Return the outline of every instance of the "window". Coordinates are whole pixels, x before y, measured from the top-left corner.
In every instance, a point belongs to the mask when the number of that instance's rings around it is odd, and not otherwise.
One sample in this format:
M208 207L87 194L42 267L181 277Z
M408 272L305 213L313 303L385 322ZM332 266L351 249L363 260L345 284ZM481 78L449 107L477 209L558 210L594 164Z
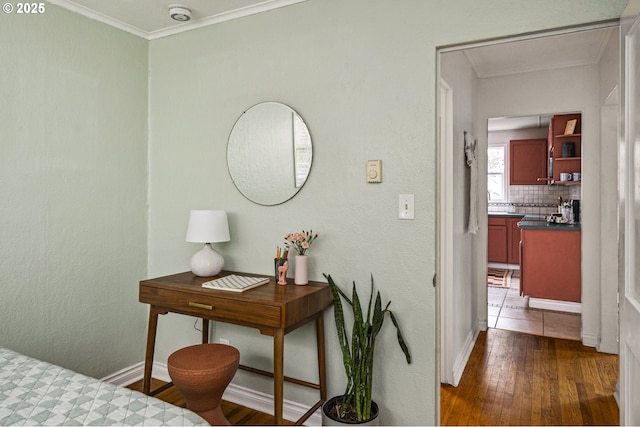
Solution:
M488 153L487 178L487 185L489 201L498 202L507 202L507 177L506 173L507 167L507 147L506 143L501 144L489 145L487 155Z

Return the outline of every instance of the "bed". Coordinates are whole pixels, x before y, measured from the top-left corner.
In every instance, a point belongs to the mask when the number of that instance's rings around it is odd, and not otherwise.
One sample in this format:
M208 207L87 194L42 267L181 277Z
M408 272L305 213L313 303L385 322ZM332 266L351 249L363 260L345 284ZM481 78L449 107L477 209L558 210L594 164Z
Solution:
M169 425L180 426L209 425L194 412L170 404L144 394L95 379L49 363L34 359L4 348L0 346L0 425L127 425Z

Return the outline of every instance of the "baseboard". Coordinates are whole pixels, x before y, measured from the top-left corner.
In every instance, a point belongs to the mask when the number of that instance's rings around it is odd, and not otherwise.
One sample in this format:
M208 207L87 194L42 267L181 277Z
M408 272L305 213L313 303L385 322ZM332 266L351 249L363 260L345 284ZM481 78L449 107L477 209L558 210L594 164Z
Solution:
M589 347L598 347L600 343L600 339L599 336L595 335L585 334L583 331L582 336L582 344Z
M274 400L272 395L236 385L230 384L225 391L223 399L261 412L273 415L274 404ZM143 378L144 372L144 363L142 362L100 379L106 382L125 387ZM288 420L293 421L297 420L305 414L311 407L285 399L283 403L283 417ZM154 378L167 382L171 381L166 364L154 362L152 371ZM316 426L322 424L321 409L319 409L305 421L305 425L312 425Z
M529 297L529 307L533 308L566 312L575 313L580 313L582 312L580 303L562 301Z
M459 383L472 351L475 345L479 332L480 331L470 331L468 335L462 350L459 354L454 364L453 371L453 386L458 386Z
M113 384L120 386L125 387L143 378L144 370L144 361L124 369L100 379L101 381Z

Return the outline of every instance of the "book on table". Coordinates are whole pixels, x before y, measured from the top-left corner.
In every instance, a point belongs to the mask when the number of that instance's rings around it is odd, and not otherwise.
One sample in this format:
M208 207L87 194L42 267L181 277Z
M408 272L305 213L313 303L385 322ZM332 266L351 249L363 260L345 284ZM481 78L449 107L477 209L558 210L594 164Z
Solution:
M203 283L201 286L212 289L236 292L241 292L269 283L269 277L264 277L244 276L232 274L209 281Z

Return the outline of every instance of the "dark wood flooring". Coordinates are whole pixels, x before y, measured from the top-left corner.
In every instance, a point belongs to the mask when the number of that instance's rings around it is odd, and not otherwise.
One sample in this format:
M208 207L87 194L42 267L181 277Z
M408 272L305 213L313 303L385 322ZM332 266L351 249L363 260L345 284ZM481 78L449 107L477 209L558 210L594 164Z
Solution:
M576 341L524 334L517 332L493 329L481 333L473 350L458 387L443 385L441 389L441 425L619 425L619 411L613 396L618 376L618 356L601 353Z

